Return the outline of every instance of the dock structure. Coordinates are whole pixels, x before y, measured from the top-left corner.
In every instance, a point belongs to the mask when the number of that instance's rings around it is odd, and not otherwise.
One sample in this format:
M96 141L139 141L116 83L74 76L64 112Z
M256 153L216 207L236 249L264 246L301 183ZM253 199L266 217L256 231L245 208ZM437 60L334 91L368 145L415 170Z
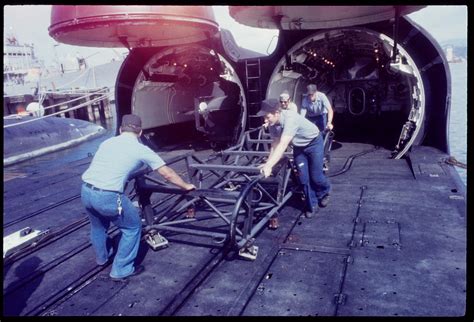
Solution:
M59 91L49 91L39 94L24 94L8 96L4 96L3 104L4 116L15 115L26 111L29 104L33 102L39 103L44 109L44 116L53 115L57 115L61 117L79 119L92 122L100 121L103 125L106 121L114 116L110 104L110 88L106 87L101 88L81 89L74 89Z
M244 259L236 253L226 252L222 238L210 238L209 234L189 234L183 228L192 221L203 231L221 228L226 231L227 224L218 214L215 221L198 221L201 201L182 223L172 219L172 209L176 196L169 193L153 193L149 196L154 228L182 224L180 229L161 230L160 234L168 241L167 247L152 250L144 234L137 261L145 266L145 272L124 282L114 282L109 277L110 265L97 266L89 238L89 221L80 199L81 175L91 163L91 157L61 165L47 171L26 172L4 176L4 237L30 226L32 230L49 232L33 244L11 254L4 259L4 316L154 316L158 315L197 316L207 315L226 316L462 316L466 313L466 202L463 182L453 181L455 168L443 161L449 156L431 147L414 147L406 159L391 159L389 150L368 144L335 141L332 147L330 168L328 173L332 186L330 204L311 219L304 218L302 196L296 190L278 211L279 226L276 230L263 227L253 237L259 253L253 260ZM219 156L209 149L192 151L176 146L172 151L157 151L166 160L176 160L189 153L203 162L191 167L177 163L170 165L184 177L195 174L202 179L203 188L212 187L218 176L199 176L199 171L229 171L220 166L208 167ZM131 179L125 192L138 202L135 179ZM115 250L119 232L116 227L110 227L111 244ZM148 173L148 181L158 185L161 178L156 173ZM242 158L238 152L228 152L229 156ZM246 165L231 165L243 171ZM215 206L227 218L227 211ZM142 214L145 228L147 223L146 214ZM227 180L223 187L232 188ZM219 198L208 193L209 198Z

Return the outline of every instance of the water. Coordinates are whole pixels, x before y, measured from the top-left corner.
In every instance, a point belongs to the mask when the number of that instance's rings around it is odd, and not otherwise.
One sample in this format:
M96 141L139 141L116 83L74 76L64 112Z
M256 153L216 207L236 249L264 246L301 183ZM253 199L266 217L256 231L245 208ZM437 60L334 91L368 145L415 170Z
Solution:
M449 64L452 78L452 98L449 129L449 135L450 153L459 161L463 163L467 163L467 62ZM71 148L52 153L25 161L13 166L9 167L9 170L15 172L32 172L41 169L50 169L56 167L58 162L62 164L86 158L94 154L101 142L115 134L115 122L111 119L107 119L107 130L104 135ZM464 184L467 185L467 170L456 167ZM115 113L115 107L113 104L110 109Z
M467 61L459 63L453 63L449 64L451 72L452 84L452 96L449 129L449 140L451 157L452 155L459 161L465 164L467 163ZM467 184L467 170L457 167L456 168L462 180L465 185Z

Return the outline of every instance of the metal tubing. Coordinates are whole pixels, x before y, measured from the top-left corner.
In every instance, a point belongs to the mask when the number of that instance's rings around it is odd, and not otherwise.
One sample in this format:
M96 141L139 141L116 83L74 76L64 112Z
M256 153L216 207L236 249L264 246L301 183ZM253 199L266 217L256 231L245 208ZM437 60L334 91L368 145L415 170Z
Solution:
M269 151L230 151L226 150L221 152L224 155L228 155L247 156L269 156ZM284 152L284 155L290 157L292 156L292 152Z
M252 187L247 195L245 202L248 208L248 212L244 224L244 233L245 238L249 238L252 228L254 211L253 204L254 197L255 193L253 188Z
M271 139L248 139L247 142L252 143L271 143L274 141Z
M191 164L190 167L193 168L201 170L207 170L212 171L210 170L221 171L235 171L239 172L256 173L260 173L260 169L257 167L245 166L225 165L203 164Z
M268 156L269 151L258 151L260 146L267 149L272 140L262 139L262 129L254 129L260 131L257 139L251 139L248 131L241 139L239 144L217 154L215 158L221 157L221 164L212 164L206 163L190 153L174 158L174 163L185 159L188 175L199 188L192 191L183 191L148 175L150 169L140 170L144 178L136 181L141 193L161 193L170 194L178 197L167 202L159 202L163 206L156 224L145 226L148 230L153 229L174 231L175 232L217 238L223 238L227 240L226 247L248 247L247 243L255 238L254 237L292 196L292 192L285 193L291 173L291 169L288 165L288 160L291 156L291 152L285 152L284 158L278 163L272 178L265 180L257 165L264 158ZM204 203L200 207L205 213L193 218L184 218L183 211L189 206L200 201ZM200 222L219 218L221 221L204 226L193 224ZM207 188L202 188L204 180L215 175L217 179L206 184ZM254 200L256 191L261 193L258 200ZM209 172L203 177L204 170ZM224 189L228 185L231 191ZM190 227L178 227L186 224ZM269 200L262 201L263 196ZM275 189L277 196L273 197ZM217 229L228 233L215 231ZM239 159L245 155L246 159ZM272 185L269 189L268 184Z
M236 233L235 233L237 218L239 211L238 211L240 208L250 190L255 186L257 182L263 178L263 175L259 175L250 182L245 187L242 191L237 200L236 205L233 211L232 216L230 227L229 240L232 246L233 245L235 244Z
M160 224L151 226L153 230L154 229L171 231L181 233L189 234L193 235L210 237L215 238L227 238L227 234L223 233L213 232L191 229L179 227L167 226L161 225L163 224Z
M228 224L230 225L230 221L229 219L225 217L225 215L220 212L216 207L205 198L202 198L202 199L214 212ZM242 234L242 232L240 232L236 227L237 232L239 232L239 234Z
M283 202L274 208L252 228L250 235L247 238L243 239L236 243L237 248L239 249L243 247L247 242L257 234L268 221L286 202L292 196L292 192L290 192L283 198Z
M214 219L218 219L221 217L214 215L209 215L205 216L202 216L177 220L170 220L155 224L144 227L148 230L153 228L157 225L170 226L177 224L181 224L185 223L196 222ZM225 216L230 216L231 212L230 211L227 215L223 214ZM240 210L240 214L244 213L246 212L242 210L241 212ZM199 228L195 228L198 229L199 231Z
M162 213L160 214L159 214L156 220L158 223L167 213L172 211L174 207L176 207L184 198L184 196L180 196L177 201L176 201L172 204L163 210L158 212Z

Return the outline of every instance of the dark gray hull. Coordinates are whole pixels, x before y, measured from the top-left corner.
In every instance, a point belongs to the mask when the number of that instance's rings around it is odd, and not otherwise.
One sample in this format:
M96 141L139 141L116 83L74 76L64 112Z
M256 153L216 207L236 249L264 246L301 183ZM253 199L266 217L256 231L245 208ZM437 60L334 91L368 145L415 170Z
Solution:
M101 135L105 132L104 128L96 124L81 120L75 119L51 117L35 120L35 118L30 116L24 116L19 119L4 119L4 126L24 122L26 122L21 125L4 128L4 155L4 166L10 165L25 160L41 155L62 149L75 145L97 136Z

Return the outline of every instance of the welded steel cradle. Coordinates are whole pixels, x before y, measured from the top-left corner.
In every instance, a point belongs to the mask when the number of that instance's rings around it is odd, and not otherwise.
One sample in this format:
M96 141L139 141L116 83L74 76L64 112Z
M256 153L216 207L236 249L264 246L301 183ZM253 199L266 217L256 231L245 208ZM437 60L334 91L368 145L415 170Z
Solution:
M269 154L271 141L262 127L245 132L239 143L216 154L204 162L191 153L176 157L166 162L170 167L184 162L190 179L197 189L190 191L185 191L170 185L150 175L150 168L140 170L131 175L129 179L135 179L135 188L138 195L138 200L146 225L144 229L148 243L155 249L164 240L159 231L167 231L211 237L216 243L222 243L226 252L237 251L242 258L256 259L258 247L254 244L256 236L263 227L278 228L278 212L294 193L297 180L291 152L287 152L274 168L271 177L265 178L261 175L259 165L264 163ZM170 197L153 204L150 199L154 193L168 194Z

